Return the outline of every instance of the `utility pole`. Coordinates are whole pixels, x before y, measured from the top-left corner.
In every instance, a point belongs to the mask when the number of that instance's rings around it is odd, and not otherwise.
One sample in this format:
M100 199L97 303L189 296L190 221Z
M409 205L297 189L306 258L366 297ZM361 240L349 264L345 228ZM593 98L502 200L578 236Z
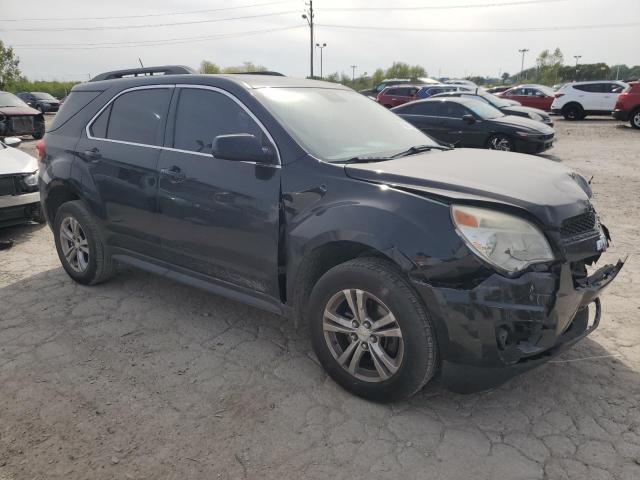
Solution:
M577 82L578 78L578 65L579 59L583 56L581 55L574 55L575 61L576 59L575 72L575 79Z
M352 71L352 85L355 89L355 70L357 67L357 65L351 65Z
M320 78L323 79L323 50L327 45L328 44L324 43L321 45L318 43L316 43L316 47L320 49Z
M310 77L313 78L314 74L314 19L313 4L313 0L309 0L308 4L309 8L307 12L301 16L306 20L310 28Z
M519 77L520 81L522 78L522 76L524 68L524 62L525 54L530 50L528 49L519 49L518 52L521 53L522 57L521 64L521 69Z

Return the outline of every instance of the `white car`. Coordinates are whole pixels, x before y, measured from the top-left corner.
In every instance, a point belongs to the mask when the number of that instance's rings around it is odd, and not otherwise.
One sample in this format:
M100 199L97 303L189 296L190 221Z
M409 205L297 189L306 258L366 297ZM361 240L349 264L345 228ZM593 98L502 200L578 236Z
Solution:
M45 222L40 205L40 196L38 188L38 160L14 147L20 144L20 139L15 137L8 137L0 142L0 226L6 226L24 223L31 220L41 223Z
M580 120L589 115L610 115L614 109L619 94L627 87L626 83L618 81L590 81L586 82L576 82L563 85L555 94L555 98L551 106L551 112L562 115L568 120Z

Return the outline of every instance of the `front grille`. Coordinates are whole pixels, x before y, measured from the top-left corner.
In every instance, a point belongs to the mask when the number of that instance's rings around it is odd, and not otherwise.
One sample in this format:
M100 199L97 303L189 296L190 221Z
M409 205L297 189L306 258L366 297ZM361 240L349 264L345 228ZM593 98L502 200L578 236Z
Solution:
M11 118L12 128L15 133L29 133L33 132L34 127L33 126L33 116L15 116Z
M16 192L16 184L13 177L8 176L0 178L0 196L10 195L14 195Z
M564 220L561 226L561 235L565 238L569 238L581 235L595 230L597 225L597 217L594 210L592 209L584 213Z

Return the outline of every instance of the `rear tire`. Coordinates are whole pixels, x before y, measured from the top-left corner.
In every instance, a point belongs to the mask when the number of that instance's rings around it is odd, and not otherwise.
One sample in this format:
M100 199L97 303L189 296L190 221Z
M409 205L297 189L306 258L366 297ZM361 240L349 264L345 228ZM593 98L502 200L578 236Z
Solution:
M572 121L581 120L585 118L584 110L580 105L576 104L572 104L565 106L562 110L562 114L566 120Z
M36 123L35 127L34 132L32 135L33 139L38 140L42 139L44 137L45 131L45 125L44 121Z
M633 128L638 129L640 129L640 108L632 112L630 116L630 124Z
M81 201L71 201L64 204L58 209L53 226L53 230L57 252L63 267L72 279L81 284L92 285L107 281L113 274L113 263L107 252L99 229L91 214Z
M314 350L320 362L330 376L347 391L373 401L386 402L404 399L416 393L433 377L437 366L437 346L434 332L428 313L410 285L394 265L384 259L374 258L357 258L332 268L319 279L312 292L309 303L309 313L311 338Z

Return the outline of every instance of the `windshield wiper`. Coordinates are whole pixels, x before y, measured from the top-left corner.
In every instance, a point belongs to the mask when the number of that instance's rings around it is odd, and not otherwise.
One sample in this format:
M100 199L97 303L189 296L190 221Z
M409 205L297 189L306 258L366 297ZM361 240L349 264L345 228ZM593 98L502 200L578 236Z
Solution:
M398 158L402 157L416 154L427 151L434 150L438 150L447 151L452 149L452 147L437 145L420 145L418 146L414 146L406 150L394 155L389 158Z
M346 164L361 163L369 163L380 162L384 161L391 160L396 157L384 156L358 156L353 158L341 161L331 162L334 163Z

